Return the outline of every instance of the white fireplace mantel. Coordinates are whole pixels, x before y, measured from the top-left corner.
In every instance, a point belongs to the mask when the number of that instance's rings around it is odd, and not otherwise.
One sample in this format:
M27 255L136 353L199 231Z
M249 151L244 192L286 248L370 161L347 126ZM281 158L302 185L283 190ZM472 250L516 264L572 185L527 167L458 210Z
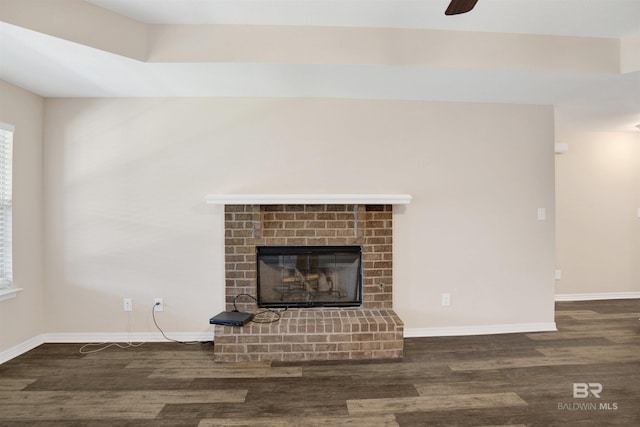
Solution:
M389 204L393 205L408 204L411 202L412 196L408 194L207 194L205 203L215 205L241 205L245 204L268 205L291 204L376 204L382 205Z

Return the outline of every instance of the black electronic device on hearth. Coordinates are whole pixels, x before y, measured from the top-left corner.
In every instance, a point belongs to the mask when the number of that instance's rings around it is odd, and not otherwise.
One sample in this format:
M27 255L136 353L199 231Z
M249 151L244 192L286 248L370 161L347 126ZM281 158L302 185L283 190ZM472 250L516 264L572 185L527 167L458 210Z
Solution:
M210 319L210 324L229 326L243 326L247 323L253 319L254 315L250 313L235 311L224 311Z

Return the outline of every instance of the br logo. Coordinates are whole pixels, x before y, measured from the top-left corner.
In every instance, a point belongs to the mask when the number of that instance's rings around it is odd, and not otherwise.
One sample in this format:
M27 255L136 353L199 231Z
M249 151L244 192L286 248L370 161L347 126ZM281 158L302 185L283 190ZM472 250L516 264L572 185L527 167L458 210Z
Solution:
M573 398L587 398L591 395L597 398L601 398L600 394L603 390L603 386L599 383L573 383Z

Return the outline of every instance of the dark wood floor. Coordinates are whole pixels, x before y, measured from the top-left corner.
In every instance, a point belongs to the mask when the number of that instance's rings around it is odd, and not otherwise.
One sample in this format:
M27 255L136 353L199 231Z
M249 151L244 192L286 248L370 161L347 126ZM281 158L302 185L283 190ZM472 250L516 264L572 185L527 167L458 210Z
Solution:
M156 343L128 349L111 349L82 356L78 344L49 344L41 346L0 366L0 426L7 426L256 426L438 426L443 425L640 426L640 300L557 303L556 314L559 332L484 336L405 339L405 359L399 362L345 362L227 365L212 362L212 345L184 345L172 343ZM593 392L602 386L600 397L574 398L573 383L591 383Z

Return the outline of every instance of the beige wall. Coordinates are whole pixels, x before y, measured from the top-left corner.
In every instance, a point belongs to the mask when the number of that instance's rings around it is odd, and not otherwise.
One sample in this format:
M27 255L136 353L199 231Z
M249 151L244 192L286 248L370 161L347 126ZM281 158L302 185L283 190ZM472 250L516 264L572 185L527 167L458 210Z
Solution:
M298 99L46 99L45 154L47 299L53 308L47 320L49 332L155 332L149 313L154 296L165 298L165 310L158 318L168 332L208 332L208 318L223 308L222 210L203 204L206 193L412 193L414 202L395 211L394 306L409 328L553 322L554 218L553 112L551 107L418 102ZM122 312L122 297L134 298L132 317ZM451 307L440 307L440 293L451 293ZM536 220L538 207L547 207L548 221Z
M640 55L637 54L640 52L640 34L620 39L620 67L621 73L629 73L640 70Z
M640 292L640 219L637 212L640 207L640 133L562 133L557 136L557 141L569 144L569 152L556 156L557 223L557 267L562 270L562 278L557 282L556 289L557 294L574 294Z
M0 302L0 353L35 337L44 332L45 320L44 303L43 216L42 149L42 130L44 106L43 99L31 93L0 80L0 121L14 125L14 161L13 240L14 286L25 289L14 298Z
M352 64L443 67L454 68L508 69L565 72L616 73L620 71L620 42L616 39L458 31L387 28L360 28L317 26L231 25L149 25L149 62L223 62L313 64Z

